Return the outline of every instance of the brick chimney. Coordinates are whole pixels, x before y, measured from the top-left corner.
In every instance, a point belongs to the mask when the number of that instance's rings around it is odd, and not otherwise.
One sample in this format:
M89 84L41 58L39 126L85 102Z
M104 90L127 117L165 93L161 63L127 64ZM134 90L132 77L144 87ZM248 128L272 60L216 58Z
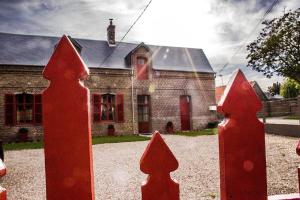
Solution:
M116 45L115 38L115 25L113 25L113 19L109 19L110 21L110 23L108 27L107 28L107 41L109 46L114 46Z

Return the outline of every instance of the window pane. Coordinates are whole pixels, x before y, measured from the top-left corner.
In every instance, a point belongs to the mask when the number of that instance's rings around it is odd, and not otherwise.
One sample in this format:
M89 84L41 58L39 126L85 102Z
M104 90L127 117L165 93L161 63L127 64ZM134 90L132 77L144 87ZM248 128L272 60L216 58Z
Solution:
M148 122L149 118L148 120L148 114L144 114L143 119L143 121Z
M17 104L17 111L23 111L24 109L24 105L23 104L19 104L18 106Z
M30 94L20 94L16 95L16 102L17 104L16 109L17 119L17 123L32 123L33 121L33 101L34 95ZM41 113L41 103L40 105L40 115Z
M106 105L102 105L101 108L101 120L107 120L107 109Z
M40 94L36 95L35 96L35 103L41 103L42 101L42 95Z
M108 103L112 103L112 96L110 95L107 96L108 102Z
M22 104L23 102L23 94L17 94L16 97L16 103L18 104Z
M25 94L24 97L25 95L25 103L33 103L33 95L29 94Z
M138 104L143 104L145 101L145 96L139 95L138 98Z
M35 122L38 123L42 123L42 115L40 114L36 114L35 117Z
M139 65L144 65L146 63L146 59L144 58L139 58L138 57L137 62Z
M143 114L143 109L140 105L138 108L138 114L141 115Z
M113 112L111 111L109 111L109 120L113 120Z
M104 94L106 95L102 95L101 104L101 120L114 120L115 118L115 95L109 94Z
M42 105L41 104L37 104L36 106L35 104L35 113L42 113Z
M107 95L102 95L101 103L107 103Z

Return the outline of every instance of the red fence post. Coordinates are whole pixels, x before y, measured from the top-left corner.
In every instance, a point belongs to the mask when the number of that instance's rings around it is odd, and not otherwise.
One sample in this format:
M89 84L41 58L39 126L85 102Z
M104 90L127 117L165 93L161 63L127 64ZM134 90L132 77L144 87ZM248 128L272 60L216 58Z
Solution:
M6 175L6 167L2 160L0 158L0 177L2 177ZM6 189L1 187L0 185L0 200L6 200L7 198Z
M175 171L178 167L178 162L171 151L166 144L160 135L160 134L157 130L153 135L153 136L146 149L141 159L140 164L140 168L145 174L149 174L147 180L143 183L141 188L142 192L142 200L179 200L179 185L176 181L171 179L170 172Z
M219 146L220 172L221 200L267 200L267 194L266 169L265 146L265 142L264 125L257 119L256 114L261 108L261 103L251 86L240 69L238 70L232 78L226 88L222 98L218 106L218 112L225 114L225 120L218 126L219 138Z
M298 189L300 195L300 166L298 166ZM296 148L296 152L300 157L300 139Z
M55 50L43 72L43 76L51 82L49 87L43 93L43 112L45 164L47 200L90 200L94 199L93 173L92 164L91 139L91 131L89 107L89 90L79 82L88 76L88 70L70 41L66 36L63 36L57 45Z

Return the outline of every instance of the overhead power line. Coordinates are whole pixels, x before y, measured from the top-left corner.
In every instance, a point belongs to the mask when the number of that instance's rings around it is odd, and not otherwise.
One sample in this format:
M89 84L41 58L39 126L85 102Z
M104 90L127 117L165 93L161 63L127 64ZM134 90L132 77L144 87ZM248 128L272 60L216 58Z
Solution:
M256 30L259 26L271 12L275 6L279 3L280 0L274 0L273 2L267 10L262 17L254 27L247 37L246 38L243 43L233 54L227 62L227 63L223 65L223 67L219 70L218 74L222 74L220 73L229 65L231 61L242 49L248 41L250 37L254 34Z
M118 47L128 34L134 26L142 16L145 12L152 2L152 0L150 0L148 3L136 19L126 32L119 42L118 42L116 46L111 53L106 56L102 62L101 62L100 66L101 68L104 63L105 65L105 63L108 59L109 58L110 58Z

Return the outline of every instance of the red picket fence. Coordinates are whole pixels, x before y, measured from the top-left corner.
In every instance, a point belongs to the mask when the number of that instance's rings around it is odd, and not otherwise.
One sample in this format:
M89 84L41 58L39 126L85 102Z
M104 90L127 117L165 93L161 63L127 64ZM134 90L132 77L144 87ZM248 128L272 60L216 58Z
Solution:
M6 167L2 160L0 158L0 177L1 177L5 176L6 172ZM4 187L3 189L0 185L0 200L5 200L7 199L6 190Z
M89 107L89 90L81 84L80 80L85 80L90 72L67 37L63 36L50 59L43 72L43 76L50 81L50 86L43 92L43 107L45 155L46 189L47 200L66 200L70 199L85 200L94 200L93 170L91 140L91 129ZM218 106L218 112L223 113L226 119L218 126L219 136L220 178L220 200L300 200L299 194L295 194L267 197L266 163L264 125L257 119L256 114L261 108L261 104L252 88L242 72L238 70L230 81ZM141 185L142 200L179 200L179 184L170 177L170 173L178 168L178 162L158 132L155 132L142 157L140 163L140 170L149 176ZM5 165L0 161L0 177L5 175L6 171ZM0 187L0 200L6 200L6 190ZM300 141L296 150L300 156ZM300 168L298 174L300 181Z

